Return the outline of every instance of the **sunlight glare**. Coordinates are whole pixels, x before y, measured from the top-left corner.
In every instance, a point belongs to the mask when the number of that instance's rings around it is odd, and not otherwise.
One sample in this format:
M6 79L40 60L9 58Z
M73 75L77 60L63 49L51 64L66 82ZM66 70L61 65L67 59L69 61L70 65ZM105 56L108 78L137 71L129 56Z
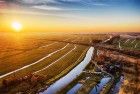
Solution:
M13 28L15 32L20 32L22 28L22 26L18 21L17 23L16 21L12 23L12 28Z

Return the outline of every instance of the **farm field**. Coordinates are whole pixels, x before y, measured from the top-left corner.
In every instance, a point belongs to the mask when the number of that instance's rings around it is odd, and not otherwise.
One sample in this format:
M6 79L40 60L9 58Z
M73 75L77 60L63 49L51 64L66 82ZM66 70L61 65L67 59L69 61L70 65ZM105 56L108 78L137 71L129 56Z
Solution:
M53 35L50 40L50 36L46 37L38 36L36 34L34 35L24 35L23 33L22 37L17 38L15 35L9 34L9 36L3 36L2 35L1 40L4 40L0 43L2 44L0 50L1 51L0 68L0 84L2 84L3 80L7 79L11 80L12 79L19 79L26 76L31 74L40 75L44 77L47 80L54 77L59 74L68 67L72 65L73 64L74 65L79 63L78 58L80 59L80 56L85 54L88 48L87 46L77 45L75 44L65 43L55 41L50 41L56 39L56 37L53 38ZM75 38L67 35L66 37L58 36L57 39L59 41L59 40L68 41L78 41L83 40L84 42L84 38L82 37ZM72 67L66 71L66 72L70 70ZM86 39L85 39L85 41L90 41ZM8 41L8 38L12 38L10 39ZM4 47L2 47L3 44ZM51 73L54 72L53 74Z
M7 94L25 93L26 94L34 94L38 93L43 94L109 94L107 93L114 94L120 93L126 94L132 91L132 94L139 92L139 69L140 67L139 62L139 58L134 55L133 57L134 52L129 56L128 51L135 51L139 52L139 38L131 38L128 42L128 38L123 38L112 34L108 35L104 34L68 34L70 35L45 34L41 35L37 34L30 34L20 34L21 37L18 37L12 34L4 34L0 36L1 43L0 52L0 93ZM134 84L137 86L132 86L128 84ZM132 47L128 47L129 44L134 44L130 46ZM125 59L121 59L122 56ZM131 88L128 91L127 88ZM110 40L110 35L112 37Z
M114 40L112 44L116 45L117 47L121 49L134 50L140 50L140 40L137 38L122 38Z

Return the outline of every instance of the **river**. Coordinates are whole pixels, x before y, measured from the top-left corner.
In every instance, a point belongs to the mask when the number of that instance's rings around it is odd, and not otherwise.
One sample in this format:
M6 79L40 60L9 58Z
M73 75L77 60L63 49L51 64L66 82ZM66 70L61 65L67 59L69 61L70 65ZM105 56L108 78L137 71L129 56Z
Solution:
M68 74L61 78L51 85L49 86L51 87L46 88L48 89L43 92L39 93L40 94L55 94L59 91L61 90L70 83L79 75L80 75L85 68L88 64L92 58L93 53L94 49L93 47L90 47L86 54L86 55L83 61L68 73Z

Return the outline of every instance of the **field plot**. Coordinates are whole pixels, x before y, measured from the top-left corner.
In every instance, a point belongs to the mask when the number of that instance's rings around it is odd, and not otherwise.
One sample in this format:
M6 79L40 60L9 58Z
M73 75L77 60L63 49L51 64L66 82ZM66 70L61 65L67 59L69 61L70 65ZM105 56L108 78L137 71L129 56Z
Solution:
M0 75L2 75L11 71L15 70L24 66L32 63L54 52L55 51L60 50L66 46L66 43L61 43L61 45L57 42L46 41L44 38L43 40L41 36L40 39L37 39L36 36L30 36L31 38L24 37L17 39L16 38L15 40L15 36L10 37L11 39L8 38L10 36L12 35L10 35L7 37L8 36L4 36L4 39L2 40L3 37L1 38L2 42L1 40L0 57L1 55L0 63L1 65L0 70L1 68L0 73ZM13 39L14 37L14 40L11 40ZM14 63L14 67L13 65Z
M21 54L15 55L5 59L1 59L1 67L0 65L1 71L1 75L3 74L11 71L26 65L36 61L40 59L50 53L56 50L61 48L67 44L58 45L60 44L57 44L59 43L55 44L51 46L35 49L30 50L32 51L27 51ZM14 66L11 65L15 64L14 65ZM6 71L5 69L6 66Z
M140 50L140 40L132 39L128 40L127 41L126 39L125 44L123 40L121 41L120 42L121 47L124 48L129 49Z
M0 67L1 71L0 69L0 75L1 75L14 70L22 67L23 66L27 65L36 61L57 50L59 50L65 46L66 46L67 43L61 43L61 46L60 43L52 41L47 41L47 39L42 38L42 35L39 40L38 38L37 40L38 36L36 39L36 36L30 36L30 39L29 36L24 37L16 39L15 35L14 37L13 35L11 39L10 40L9 37L4 37L3 41L1 37L2 42L1 40L1 42L0 53L1 51L0 55L0 59L1 57L0 62L1 66ZM12 66L13 64L15 65L14 67ZM6 66L6 70L5 68ZM12 39L14 40L11 40Z
M12 74L11 72L12 76L14 72L14 75L18 76L17 77L24 74L25 76L27 73L31 73L36 70L39 69L44 66L50 63L60 57L61 55L62 53L62 55L66 53L65 52L69 51L71 48L72 47L74 46L72 45L66 44L68 45L66 45L63 47L49 54L48 54L44 57L42 57L42 58L35 62L33 62L30 64L25 65L24 67L17 70L18 71L15 70ZM30 59L32 59L31 57ZM20 75L17 75L18 74Z
M116 39L113 41L113 45L115 45L119 48L121 49L134 50L140 50L140 39L136 38L131 38L133 39L129 38L119 38L121 39Z
M2 40L1 43L2 44L0 48L1 53L0 56L1 56L0 63L0 87L4 82L3 83L4 80L9 81L6 86L10 87L7 91L13 93L21 90L25 90L26 91L27 90L21 86L26 83L26 87L31 86L28 82L29 81L22 81L22 79L26 79L25 78L32 74L37 75L39 75L44 78L45 78L45 81L49 80L54 81L60 77L64 75L74 67L81 61L89 47L87 46L77 45L72 43L72 44L64 42L54 41L50 41L56 39L56 40L65 41L75 41L79 42L80 40L83 41L89 41L89 39L85 39L84 37L73 38L72 36L61 37L63 36L56 37L55 35L51 36L40 36L42 37L35 35L21 35L23 36L18 38L14 35L8 35L10 36L5 36L0 38ZM2 91L0 90L0 92L4 92Z
M45 75L45 76L49 78L50 77L51 78L60 73L72 64L76 62L79 57L80 57L83 52L87 47L83 46L75 45L74 48L64 55L57 60L53 62L52 63L51 65L44 68L38 71L37 74Z

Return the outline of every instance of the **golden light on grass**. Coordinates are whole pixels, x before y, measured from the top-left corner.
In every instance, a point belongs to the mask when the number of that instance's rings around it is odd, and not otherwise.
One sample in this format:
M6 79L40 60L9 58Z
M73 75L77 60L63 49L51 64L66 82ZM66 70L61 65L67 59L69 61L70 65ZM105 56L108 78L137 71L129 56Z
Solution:
M16 21L12 22L12 27L15 32L20 32L22 28L22 24Z

